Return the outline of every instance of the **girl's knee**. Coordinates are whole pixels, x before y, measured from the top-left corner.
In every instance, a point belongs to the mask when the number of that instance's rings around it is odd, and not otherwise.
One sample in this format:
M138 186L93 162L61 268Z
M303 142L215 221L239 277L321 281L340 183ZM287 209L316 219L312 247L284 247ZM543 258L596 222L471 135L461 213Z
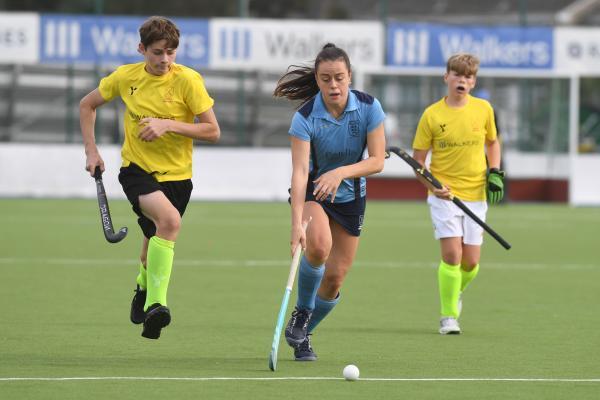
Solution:
M306 248L306 257L311 264L316 266L324 264L328 257L331 249L331 246L325 243L321 242L317 242L316 244L312 244Z

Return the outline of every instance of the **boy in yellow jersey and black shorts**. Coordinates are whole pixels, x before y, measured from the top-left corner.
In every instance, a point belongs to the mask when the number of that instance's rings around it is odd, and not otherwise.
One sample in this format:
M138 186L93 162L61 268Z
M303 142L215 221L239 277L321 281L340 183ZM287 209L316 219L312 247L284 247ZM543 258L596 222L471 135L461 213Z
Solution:
M220 136L220 129L212 108L214 101L207 93L201 75L189 68L175 63L180 33L175 24L164 17L151 17L141 25L138 51L144 58L143 62L121 66L101 81L98 87L83 98L80 104L80 121L86 156L86 169L92 176L97 165L104 172L104 163L95 144L94 131L96 109L119 95L127 107L124 115L125 137L121 153L122 161L119 179L136 215L144 236L142 245L140 270L137 279L137 286L131 307L131 322L143 325L142 337L158 340L162 329L170 323L171 317L166 298L173 261L175 241L179 233L182 217L190 198L192 187L192 161L193 139L216 143Z
M450 200L452 195L457 196L484 222L487 210L486 198L491 203L497 203L502 199L504 190L504 172L499 170L501 158L500 144L498 140L493 108L486 100L470 96L470 91L475 87L479 61L475 56L468 54L456 54L449 58L444 80L448 88L448 95L427 108L421 117L413 144L414 158L424 166L428 152L431 152L430 171L444 185L444 189L436 189L429 193L428 200L436 237L441 243L441 259L438 271L439 290L441 305L440 334L457 334L461 332L458 322L461 306L461 294L478 273L481 246L483 239L483 229L473 221Z

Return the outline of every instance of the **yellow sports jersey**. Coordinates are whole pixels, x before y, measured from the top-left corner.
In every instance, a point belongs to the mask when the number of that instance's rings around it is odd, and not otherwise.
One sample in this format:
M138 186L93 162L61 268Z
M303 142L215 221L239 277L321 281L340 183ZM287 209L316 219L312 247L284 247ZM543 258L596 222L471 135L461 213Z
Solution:
M172 64L169 72L161 77L146 73L144 62L121 66L108 76L102 79L99 85L99 91L104 100L109 101L117 96L121 97L126 106L124 117L125 138L121 153L123 167L134 163L155 176L158 181L174 181L192 178L192 161L193 139L169 131L151 142L145 142L138 138L140 120L147 117L167 119L189 123L193 123L195 116L208 110L213 106L214 102L205 89L203 79L199 73L182 65Z
M460 108L452 108L447 105L444 98L428 107L423 114L419 122L412 148L419 150L432 150L430 169L433 175L450 189L452 193L463 200L470 201L483 201L487 198L485 193L486 173L485 144L486 139L490 141L496 140L497 135L493 109L489 102L469 95L467 105Z

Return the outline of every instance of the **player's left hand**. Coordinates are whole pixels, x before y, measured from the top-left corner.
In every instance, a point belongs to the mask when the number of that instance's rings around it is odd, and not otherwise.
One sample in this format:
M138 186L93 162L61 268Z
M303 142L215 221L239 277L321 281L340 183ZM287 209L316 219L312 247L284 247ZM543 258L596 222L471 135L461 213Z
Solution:
M504 195L504 182L505 172L500 170L496 168L491 168L488 174L487 181L487 194L488 200L490 204L494 204L499 203L502 199Z
M143 118L139 123L140 130L137 136L143 141L151 142L156 139L165 134L168 130L170 120L166 119L152 118Z
M312 182L314 182L314 189L313 194L317 201L322 201L326 200L330 195L331 197L330 201L333 203L338 189L341 182L343 178L338 169L334 169L325 173Z

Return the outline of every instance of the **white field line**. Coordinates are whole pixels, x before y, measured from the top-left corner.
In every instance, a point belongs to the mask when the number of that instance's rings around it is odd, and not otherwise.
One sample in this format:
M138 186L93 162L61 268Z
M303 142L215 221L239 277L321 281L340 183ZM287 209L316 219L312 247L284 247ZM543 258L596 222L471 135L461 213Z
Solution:
M0 382L29 381L135 381L287 381L285 380L294 381L340 381L345 379L340 377L136 377L131 376L127 377L0 377ZM359 381L376 382L386 381L393 382L522 382L545 383L600 383L600 378L360 378Z
M139 266L139 261L131 259L106 259L84 258L32 258L10 257L0 257L0 265L20 265L25 264L48 265L79 266ZM208 259L175 259L175 266L190 267L279 267L289 265L289 260L245 260L223 259L214 260ZM485 268L498 269L522 269L533 270L554 269L577 270L588 270L600 268L600 264L556 263L552 264L517 262L503 263L485 262ZM352 266L362 268L437 268L438 263L429 261L356 261Z

